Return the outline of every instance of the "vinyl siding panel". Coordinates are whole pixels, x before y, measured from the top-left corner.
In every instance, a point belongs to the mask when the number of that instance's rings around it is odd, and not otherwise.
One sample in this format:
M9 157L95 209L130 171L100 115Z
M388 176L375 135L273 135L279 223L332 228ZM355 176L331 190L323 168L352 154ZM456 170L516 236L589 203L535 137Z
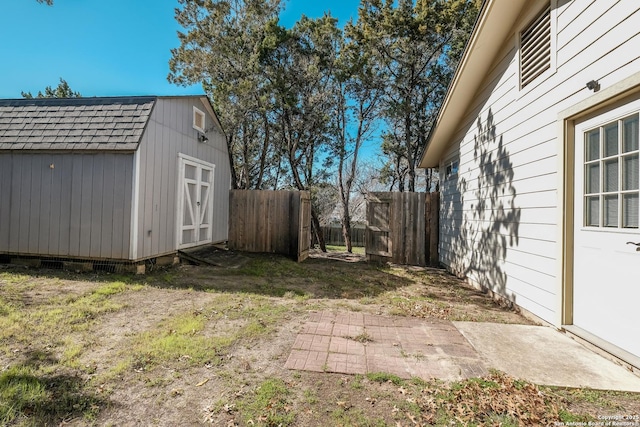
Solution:
M12 172L12 166L10 156L4 156L0 155L0 247L9 248L11 226L10 221L11 209L11 187L7 183L11 182Z
M228 236L228 206L230 183L230 169L225 137L222 133L214 129L207 131L208 142L202 143L197 140L198 133L192 126L193 106L205 112L207 130L213 127L213 118L206 112L206 108L198 98L158 98L147 127L140 144L140 185L138 225L138 258L147 258L176 251L177 245L176 241L178 192L178 154L181 153L215 165L213 193L214 203L213 211L212 242L226 241Z
M516 22L478 93L469 100L467 112L450 143L450 149L441 160L459 158L459 174L442 182L440 246L440 260L456 273L506 296L524 308L552 323L556 321L557 296L558 241L561 230L556 222L558 214L558 113L592 95L585 87L586 82L595 79L604 87L610 86L640 70L640 4L632 0L601 0L580 2L560 2L556 11L556 71L541 76L523 90L518 89L518 72L517 31L528 23ZM544 1L530 2L521 16L528 16L544 7Z
M127 200L131 200L132 154L108 153L65 154L51 153L18 153L0 152L0 201L0 252L5 253L57 257L128 259L129 228L123 218L130 218L130 202L123 204Z

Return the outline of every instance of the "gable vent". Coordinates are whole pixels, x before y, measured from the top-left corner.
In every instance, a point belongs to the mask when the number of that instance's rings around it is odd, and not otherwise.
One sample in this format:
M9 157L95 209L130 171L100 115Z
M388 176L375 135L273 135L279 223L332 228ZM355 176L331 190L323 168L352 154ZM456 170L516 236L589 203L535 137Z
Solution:
M551 10L549 5L545 10L533 20L531 24L520 33L520 45L521 49L520 58L521 63L520 68L520 84L523 89L537 77L551 67Z

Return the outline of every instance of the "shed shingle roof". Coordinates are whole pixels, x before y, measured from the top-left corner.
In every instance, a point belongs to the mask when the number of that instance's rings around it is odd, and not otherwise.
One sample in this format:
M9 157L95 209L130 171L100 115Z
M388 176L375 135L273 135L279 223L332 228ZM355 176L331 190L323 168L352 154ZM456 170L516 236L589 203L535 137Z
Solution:
M36 150L40 149L55 150L91 149L96 150L136 150L157 97L147 96L143 97L40 99L26 99L0 100L0 150Z

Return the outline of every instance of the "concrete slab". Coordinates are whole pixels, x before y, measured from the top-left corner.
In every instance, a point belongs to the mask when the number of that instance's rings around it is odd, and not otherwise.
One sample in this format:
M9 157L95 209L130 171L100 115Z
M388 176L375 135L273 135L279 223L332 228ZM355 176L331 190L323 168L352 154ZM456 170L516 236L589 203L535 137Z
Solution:
M550 327L521 325L466 322L453 322L453 324L471 344L484 360L488 367L497 369L515 377L527 380L536 384L572 387L587 387L595 389L640 392L640 378L622 367L591 351L567 336Z

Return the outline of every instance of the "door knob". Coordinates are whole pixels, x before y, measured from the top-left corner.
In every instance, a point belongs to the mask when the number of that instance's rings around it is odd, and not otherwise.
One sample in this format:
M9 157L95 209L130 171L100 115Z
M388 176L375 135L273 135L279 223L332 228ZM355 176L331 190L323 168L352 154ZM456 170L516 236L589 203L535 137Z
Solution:
M638 243L632 242L628 242L625 244L629 244L634 245L637 247L636 250L638 252L640 252L640 242Z
M200 206L201 203L199 202L197 202L197 206Z

